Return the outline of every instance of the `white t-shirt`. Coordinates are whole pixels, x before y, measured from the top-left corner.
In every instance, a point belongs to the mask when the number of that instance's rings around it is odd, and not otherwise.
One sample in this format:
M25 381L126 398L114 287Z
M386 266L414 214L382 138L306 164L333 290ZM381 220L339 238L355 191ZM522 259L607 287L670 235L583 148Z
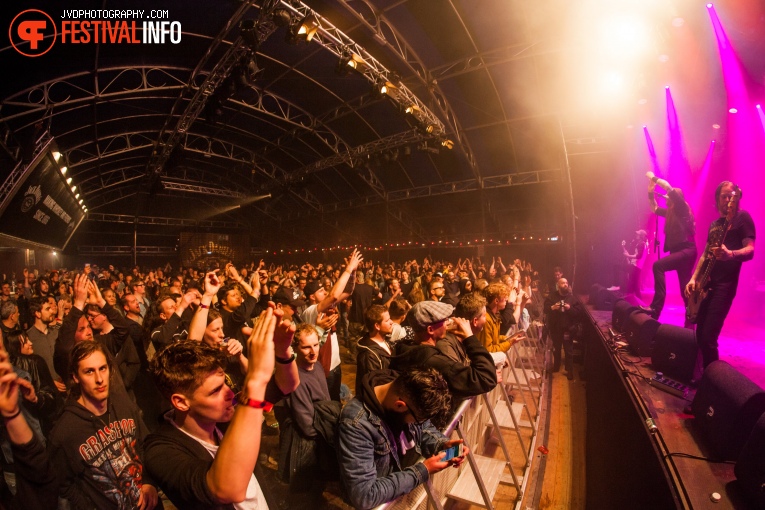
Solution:
M327 340L332 342L331 345L331 359L330 370L334 370L336 367L341 365L340 351L339 344L336 333L329 332L325 332L328 336ZM306 308L300 316L301 320L306 323L316 326L318 318L318 304L313 304ZM324 331L320 328L317 328L322 332Z
M246 492L246 498L243 502L232 504L236 510L268 510L267 502L264 495L254 474L251 474L250 480ZM171 423L182 432L201 444L211 455L215 459L219 446L213 445L199 439L180 428L174 421L170 420ZM218 438L219 442L222 438L222 433L216 428L215 433Z

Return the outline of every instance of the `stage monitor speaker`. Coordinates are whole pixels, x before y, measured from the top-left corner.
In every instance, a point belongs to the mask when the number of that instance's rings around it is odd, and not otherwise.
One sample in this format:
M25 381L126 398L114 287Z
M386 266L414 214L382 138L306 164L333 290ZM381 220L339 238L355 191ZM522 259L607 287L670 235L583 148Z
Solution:
M661 324L657 331L651 356L654 369L661 372L670 377L685 382L690 382L693 378L698 352L695 330L667 324Z
M625 337L631 351L637 355L643 357L648 357L652 355L656 335L661 324L654 319L645 311L638 309L630 313L625 329Z
M614 330L620 333L624 333L627 322L631 313L639 309L638 307L623 299L619 299L613 304L612 319L612 326Z
M765 411L765 391L726 362L718 360L710 364L704 372L691 407L695 418L695 424L703 434L713 451L723 460L736 460L741 453L744 444L750 436L757 421Z
M734 468L734 472L740 487L749 500L753 508L765 509L765 463L762 459L765 459L765 414L763 414L757 422L749 438L742 449Z
M589 298L589 303L597 310L612 311L615 303L618 299L617 294L601 285L596 283L591 288Z

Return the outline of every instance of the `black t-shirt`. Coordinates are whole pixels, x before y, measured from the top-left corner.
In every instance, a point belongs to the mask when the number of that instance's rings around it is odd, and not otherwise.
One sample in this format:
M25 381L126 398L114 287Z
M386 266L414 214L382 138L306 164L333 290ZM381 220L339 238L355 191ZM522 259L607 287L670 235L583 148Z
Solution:
M747 211L740 210L733 219L731 227L725 236L723 244L730 250L737 250L743 248L743 240L747 238L755 240L755 226L751 217ZM725 261L717 260L712 270L711 277L711 281L715 283L737 281L739 276L742 263L740 260L731 260ZM711 246L716 245L723 234L722 231L725 225L725 218L721 217L712 222L709 231L707 241Z
M356 285L351 296L352 305L348 317L349 322L359 323L364 324L364 313L368 307L372 305L374 298L378 296L378 292L375 288L364 283L361 283Z
M666 208L657 208L656 214L660 216L665 216L666 218L664 230L665 236L664 252L674 252L689 248L695 245L695 220L693 214L682 193L678 188L674 188L667 193L667 200L673 203L673 211Z

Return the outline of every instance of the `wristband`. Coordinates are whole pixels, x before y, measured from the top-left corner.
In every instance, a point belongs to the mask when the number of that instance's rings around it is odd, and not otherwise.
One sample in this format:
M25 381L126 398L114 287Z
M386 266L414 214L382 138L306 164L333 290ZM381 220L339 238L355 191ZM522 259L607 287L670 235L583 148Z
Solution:
M13 415L9 416L2 415L3 419L7 421L16 418L20 413L21 415L21 408L19 407L18 409Z
M261 409L265 412L269 412L273 409L273 404L269 402L264 400L262 401L248 398L240 403L253 408Z
M293 352L291 356L288 358L283 358L276 356L275 355L275 360L277 363L287 365L292 363L296 358L296 353Z
M208 305L206 305L202 303L199 304L200 308L204 309L208 309L211 307Z

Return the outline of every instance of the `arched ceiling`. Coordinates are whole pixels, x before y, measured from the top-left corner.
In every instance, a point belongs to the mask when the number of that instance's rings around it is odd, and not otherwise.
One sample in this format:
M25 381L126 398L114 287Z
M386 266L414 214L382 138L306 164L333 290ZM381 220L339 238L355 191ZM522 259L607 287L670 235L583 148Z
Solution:
M168 9L166 20L181 22L183 38L179 44L57 44L41 58L22 57L7 44L0 51L8 76L0 82L0 125L23 147L46 127L54 137L91 213L88 222L98 222L110 214L198 219L212 217L245 225L258 244L274 246L415 240L563 228L561 214L551 214L544 205L565 175L560 114L567 109L560 79L561 61L566 58L565 1L529 2L522 0L404 0L208 1L84 0L68 7L51 0L40 0L29 6L48 12L60 27L63 9ZM290 13L294 24L311 11L318 17L320 30L310 43L288 44L286 28L277 26L273 13L280 10ZM258 76L241 85L231 85L252 46L243 41L241 23L254 20L261 42L255 49ZM374 71L337 73L338 53L346 50L375 58ZM396 97L372 95L371 75L387 78ZM5 4L2 8L8 23L22 8ZM411 104L418 104L419 120L403 111ZM441 144L448 140L454 144L451 151ZM433 133L426 129L436 119Z

